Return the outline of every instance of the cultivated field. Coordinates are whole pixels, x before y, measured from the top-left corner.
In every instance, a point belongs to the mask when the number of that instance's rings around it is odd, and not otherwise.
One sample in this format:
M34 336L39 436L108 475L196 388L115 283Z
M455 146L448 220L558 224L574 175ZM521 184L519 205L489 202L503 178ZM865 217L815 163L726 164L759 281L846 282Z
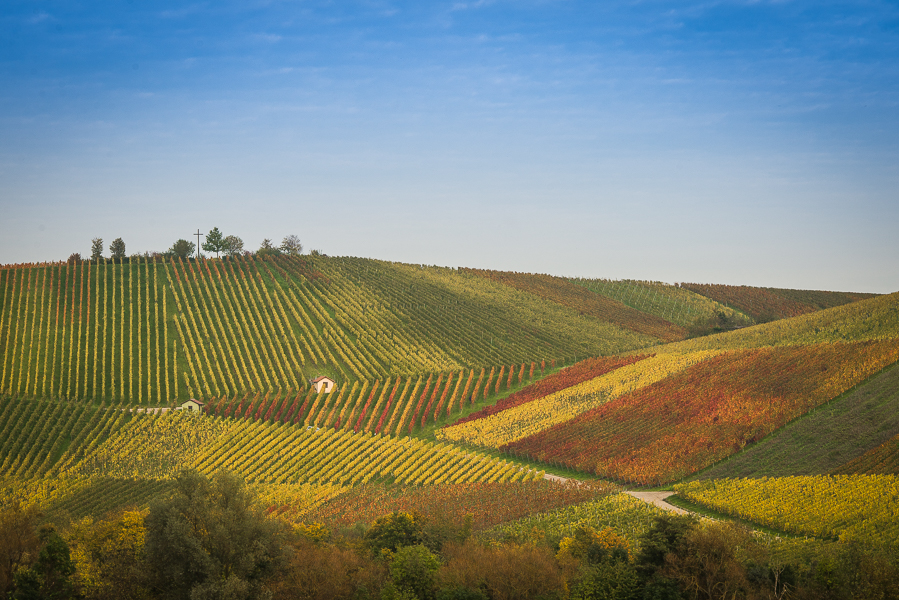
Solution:
M233 259L119 261L0 266L0 501L4 507L37 504L45 518L66 531L82 519L105 519L121 510L142 511L175 492L187 470L212 479L225 470L245 482L268 517L305 532L365 531L387 513L408 513L488 543L556 548L558 564L585 559L573 549L581 542L628 550L621 555L634 564L663 512L621 492L648 486L670 486L689 503L784 536L765 540L797 565L850 543L898 549L899 410L899 296L691 284L570 279L542 275L400 264L359 258L252 256ZM317 391L309 381L322 375L337 382L334 392ZM202 403L199 414L176 409L188 398Z

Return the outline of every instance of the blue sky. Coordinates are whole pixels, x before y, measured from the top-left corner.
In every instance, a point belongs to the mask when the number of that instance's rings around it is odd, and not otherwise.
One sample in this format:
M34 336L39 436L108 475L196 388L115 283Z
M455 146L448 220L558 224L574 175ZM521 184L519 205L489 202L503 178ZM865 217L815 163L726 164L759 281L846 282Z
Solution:
M444 2L48 2L7 0L0 11L0 263L65 259L74 250L87 255L92 237L125 239L128 251L164 250L178 238L216 226L256 249L262 239L298 234L308 250L417 263L481 267L568 275L882 292L899 291L899 6L894 2L581 2L560 0Z

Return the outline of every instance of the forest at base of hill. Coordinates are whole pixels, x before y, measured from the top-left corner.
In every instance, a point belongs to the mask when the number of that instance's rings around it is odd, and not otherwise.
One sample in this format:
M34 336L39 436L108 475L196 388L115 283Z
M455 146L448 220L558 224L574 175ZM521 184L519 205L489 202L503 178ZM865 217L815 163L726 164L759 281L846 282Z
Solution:
M611 527L597 528L582 524L528 541L513 537L503 539L472 529L470 519L460 524L408 512L393 512L356 527L332 530L316 523L293 525L266 517L241 479L222 471L208 479L194 472L181 472L170 496L154 501L147 510L122 510L95 521L90 519L57 525L43 521L36 507L11 504L0 510L0 553L13 559L0 566L0 591L12 598L100 599L123 598L286 598L401 598L421 600L547 598L613 598L623 600L646 598L743 598L750 600L776 598L891 598L899 594L899 564L895 550L848 543L815 543L759 537L738 524L662 514L647 515L639 533L630 538Z

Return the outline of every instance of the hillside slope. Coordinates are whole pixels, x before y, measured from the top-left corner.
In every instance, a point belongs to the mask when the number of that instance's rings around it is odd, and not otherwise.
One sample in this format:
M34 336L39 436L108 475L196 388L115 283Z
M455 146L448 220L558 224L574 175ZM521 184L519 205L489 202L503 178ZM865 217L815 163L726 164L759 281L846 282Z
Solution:
M767 322L779 319L788 318L875 297L876 294L771 288L710 284L682 283L680 287L706 297L717 302L737 309L759 322Z
M889 339L899 337L899 292L897 292L786 319L780 320L737 330L668 344L654 348L653 352L660 354L679 354L711 350L717 351L782 346Z
M852 473L854 469L839 470L842 465L877 447L899 433L899 366L894 365L834 401L822 406L734 456L706 469L689 479L716 479L728 477L780 477L792 475L821 475L833 472Z
M721 324L722 321L732 327L753 325L754 321L748 316L731 307L679 286L661 282L625 280L588 279L577 278L570 281L591 291L626 305L637 310L648 313L685 328L691 329L709 324Z
M0 407L0 498L28 493L52 509L62 507L78 516L99 513L132 502L142 503L161 491L183 469L192 468L208 475L224 467L254 484L278 487L284 495L302 493L310 485L341 491L343 487L373 482L411 484L522 481L542 478L543 473L482 454L413 438L321 428L259 419L233 419L175 411L151 414L84 403L5 398Z
M466 271L487 279L533 294L539 297L573 309L582 314L622 326L635 332L655 337L666 342L686 338L686 330L666 320L649 313L637 310L577 285L563 278L539 274L531 274L472 269Z
M591 472L597 475L646 484L677 480L740 450L819 405L824 404L896 361L899 336L899 294L891 294L798 317L711 336L653 347L653 356L593 379L501 411L481 411L483 416L440 429L438 439L508 450L516 455ZM630 352L635 358L645 353Z
M883 474L899 475L899 434L893 437L879 446L833 470L831 474L866 474L870 475Z
M739 451L896 361L899 351L899 294L878 297L713 336L660 344L660 340L682 337L687 330L648 310L668 291L704 311L716 305L685 290L641 290L644 312L615 302L581 284L560 278L401 264L366 259L313 256L95 264L82 263L0 268L0 475L13 482L40 481L55 504L80 515L81 506L115 506L115 497L148 498L181 467L191 466L209 473L223 465L261 486L289 486L271 492L320 498L372 478L410 484L534 477L539 469L494 461L501 452L643 484L673 481ZM188 422L130 412L129 408L164 405L189 397L206 400L206 420ZM340 382L336 393L317 393L308 384L309 376L329 374ZM109 502L91 503L90 494L108 483ZM458 445L487 447L492 457L461 449ZM212 427L199 442L193 423ZM557 366L596 356L560 373ZM826 295L819 303L843 301Z
M575 418L504 446L514 453L624 481L653 485L676 481L742 449L745 445L758 441L795 418L828 401L899 359L899 341L883 341L793 346L726 352L698 363L679 373L599 405Z
M307 388L309 378L323 373L343 382L383 380L391 376L443 372L558 359L569 363L577 356L607 355L657 344L659 339L579 314L575 310L458 270L349 258L281 257L218 260L15 266L0 268L0 393L26 397L71 398L159 404L193 396L203 398Z

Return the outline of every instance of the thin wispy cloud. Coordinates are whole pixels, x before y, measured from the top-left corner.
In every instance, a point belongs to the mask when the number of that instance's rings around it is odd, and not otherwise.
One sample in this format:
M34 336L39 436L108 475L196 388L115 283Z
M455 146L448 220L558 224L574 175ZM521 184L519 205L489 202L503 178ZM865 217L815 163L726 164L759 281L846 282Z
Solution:
M456 2L452 4L451 9L453 11L459 11L475 9L482 8L494 4L494 0L477 0L474 2Z
M261 34L256 34L252 37L261 41L269 43L275 43L280 42L283 38L281 35L268 33L259 33Z
M26 19L29 24L36 24L44 22L52 19L53 18L48 12L42 11Z

